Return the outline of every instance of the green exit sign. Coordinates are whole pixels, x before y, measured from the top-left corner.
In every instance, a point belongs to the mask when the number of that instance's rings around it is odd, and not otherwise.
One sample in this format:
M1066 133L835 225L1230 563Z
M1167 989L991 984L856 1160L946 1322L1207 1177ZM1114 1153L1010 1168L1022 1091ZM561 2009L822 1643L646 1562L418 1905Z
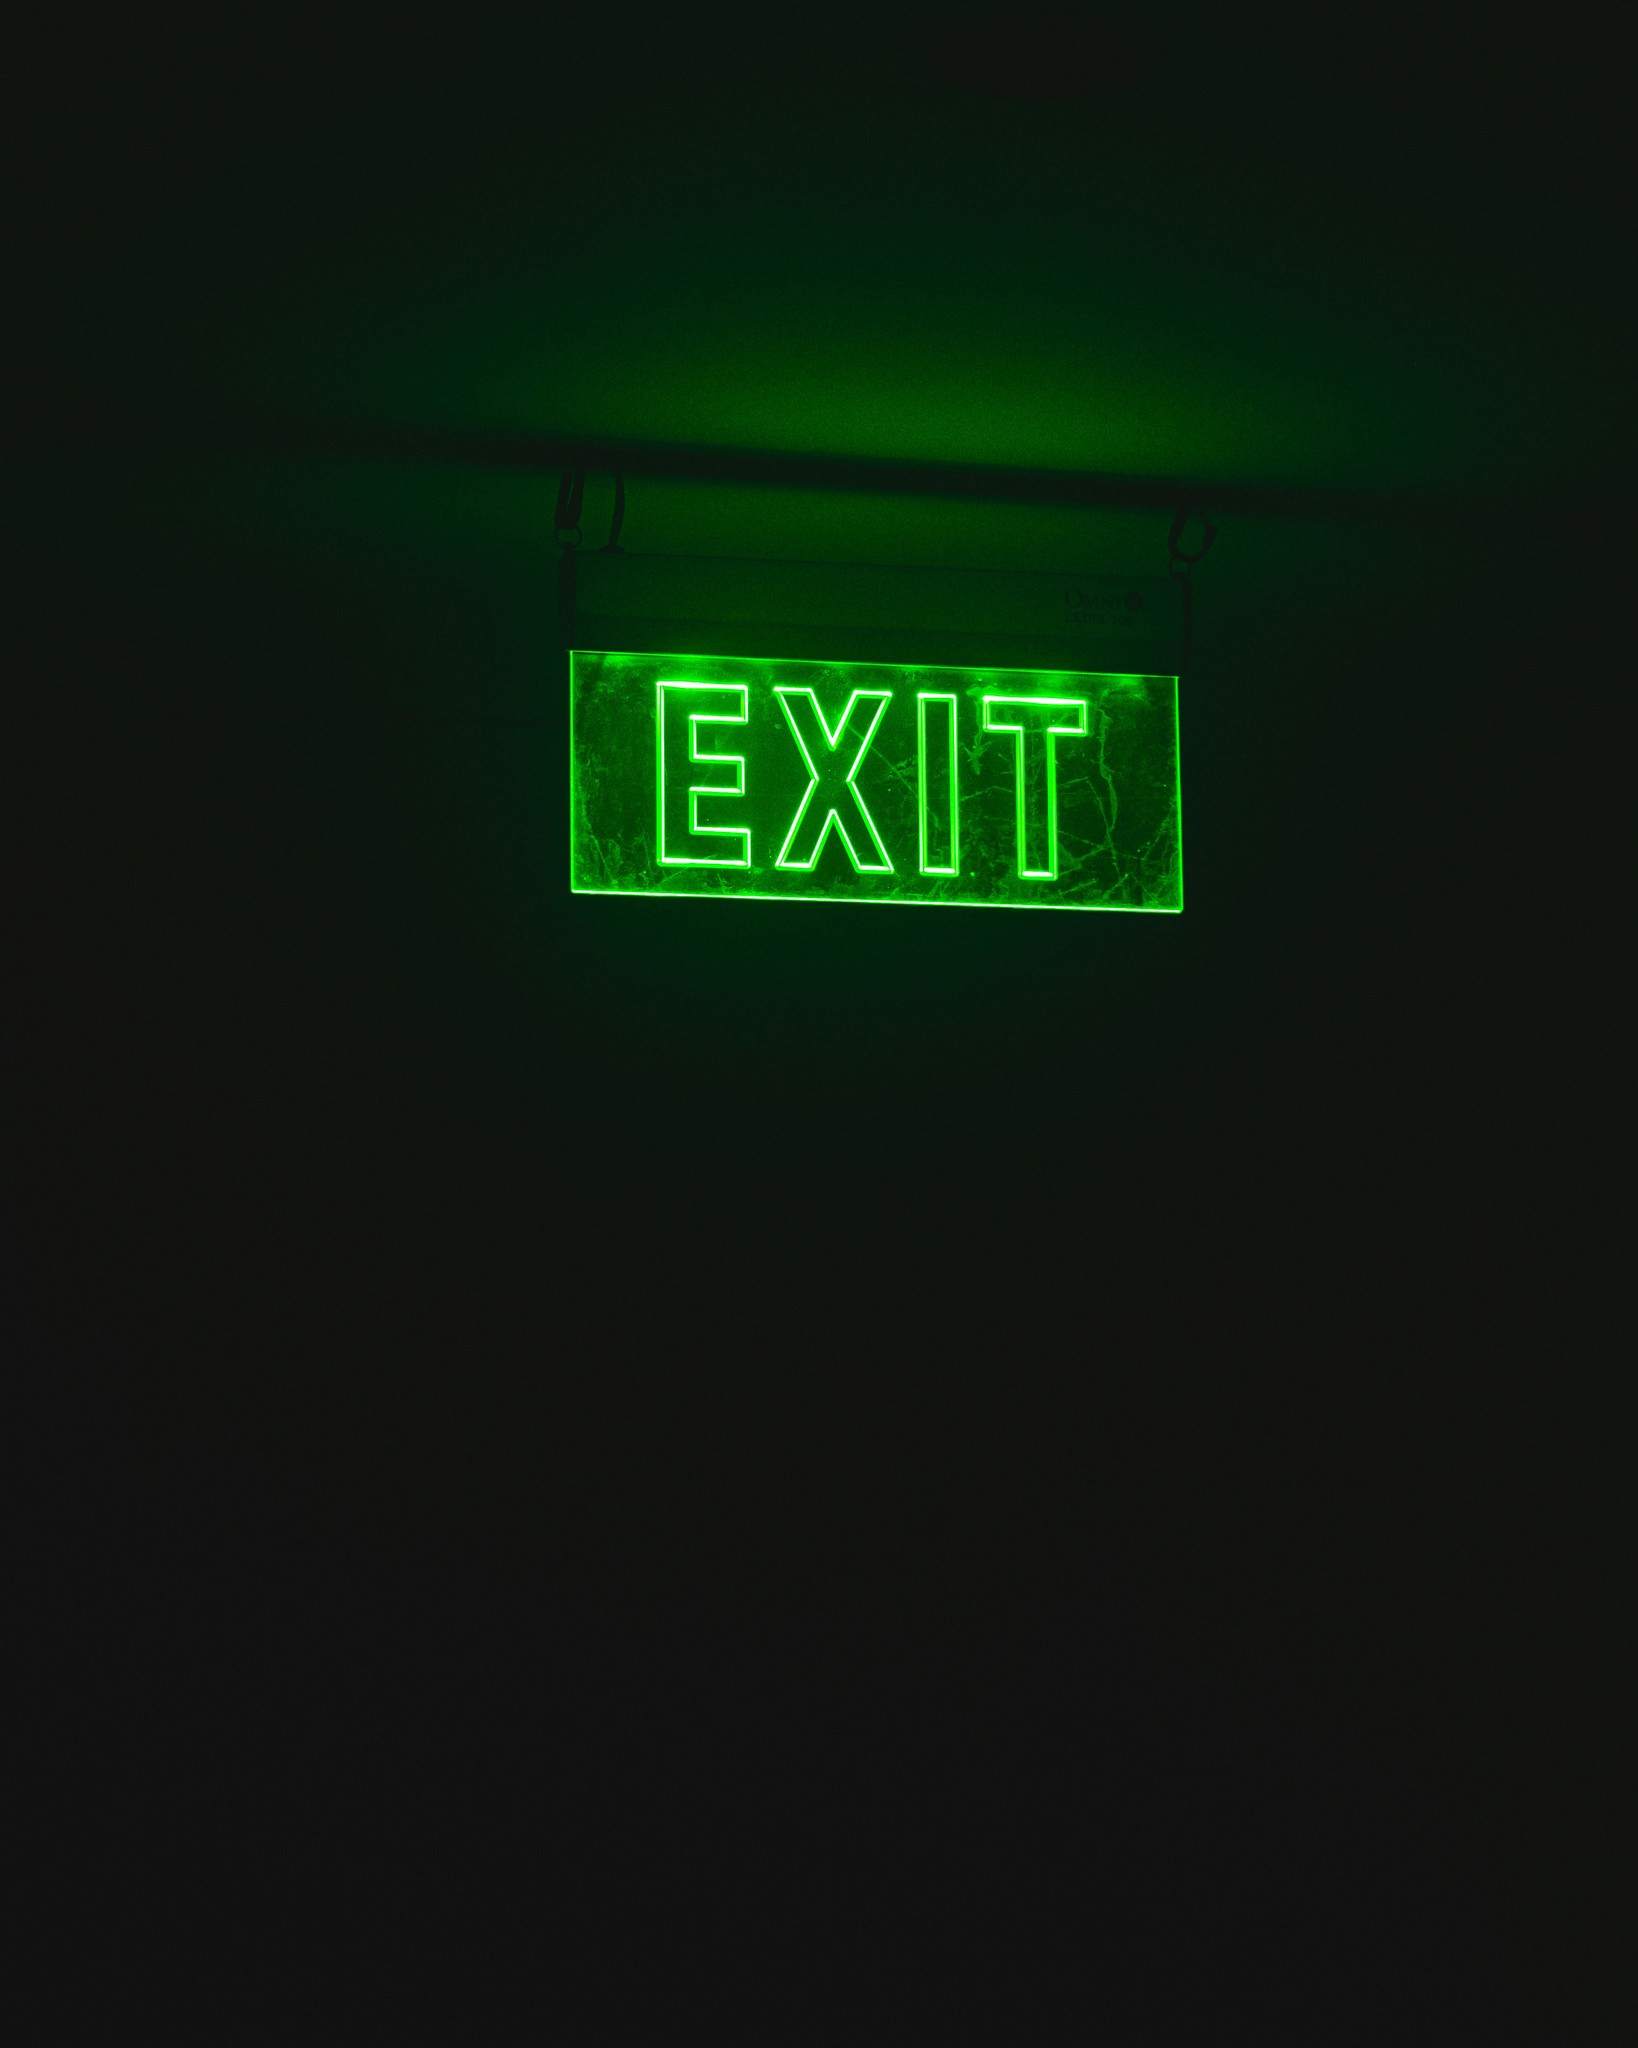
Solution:
M1175 676L579 650L571 654L571 885L578 892L1176 912L1183 907Z

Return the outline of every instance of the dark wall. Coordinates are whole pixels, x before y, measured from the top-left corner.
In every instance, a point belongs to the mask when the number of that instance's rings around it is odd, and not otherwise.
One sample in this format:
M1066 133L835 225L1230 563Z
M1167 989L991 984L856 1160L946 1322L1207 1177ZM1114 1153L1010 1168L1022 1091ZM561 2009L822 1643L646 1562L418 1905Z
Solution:
M1203 2014L1279 2038L1376 2039L1589 2038L1621 1964L1613 1856L1629 1824L1631 1520L1608 1294L1618 973L1605 889L1618 849L1609 582L1598 535L1553 523L1434 537L1228 526L1200 576L1200 643L1182 707L1188 908L1180 920L577 899L566 892L565 729L547 487L481 476L187 462L45 464L19 496L6 740L9 1307L28 1388L13 1441L55 1849L35 1887L56 1930L134 1929L146 1998L233 2002L282 1942L294 1983L332 1943L385 1955L427 1913L435 1975L470 1968L549 2018L591 1985L671 2019L745 1999L773 2031L856 2013L883 1969L907 2015L1016 2000L1153 2035ZM942 514L907 502L872 545L925 560ZM700 542L674 499L652 538Z

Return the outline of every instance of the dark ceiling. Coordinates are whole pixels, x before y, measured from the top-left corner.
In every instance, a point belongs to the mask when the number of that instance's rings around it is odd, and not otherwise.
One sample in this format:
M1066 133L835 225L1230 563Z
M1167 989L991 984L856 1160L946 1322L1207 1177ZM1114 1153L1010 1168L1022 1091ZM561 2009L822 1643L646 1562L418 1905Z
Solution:
M36 239L27 259L44 325L29 393L72 411L93 397L133 408L202 403L359 420L1332 486L1608 482L1626 457L1631 425L1618 372L1620 79L1601 44L1600 10L1288 6L960 9L892 0L811 10L695 10L640 2L600 11L170 6L109 21L53 13L20 127Z

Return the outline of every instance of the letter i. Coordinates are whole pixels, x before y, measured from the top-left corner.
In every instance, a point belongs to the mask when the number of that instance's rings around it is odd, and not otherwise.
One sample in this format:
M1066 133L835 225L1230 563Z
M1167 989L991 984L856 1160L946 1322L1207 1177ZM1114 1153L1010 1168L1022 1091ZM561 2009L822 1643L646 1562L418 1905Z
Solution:
M959 872L959 780L956 696L946 693L920 693L917 698L919 859L921 874L956 876Z

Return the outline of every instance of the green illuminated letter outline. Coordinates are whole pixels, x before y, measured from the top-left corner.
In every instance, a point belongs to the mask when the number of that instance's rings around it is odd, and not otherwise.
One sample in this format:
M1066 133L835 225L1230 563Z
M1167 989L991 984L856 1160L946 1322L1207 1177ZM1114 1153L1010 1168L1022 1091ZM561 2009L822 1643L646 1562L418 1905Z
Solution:
M745 796L745 757L700 750L700 727L748 722L748 693L744 685L662 679L657 684L656 721L657 861L664 866L751 867L749 828L723 825L701 825L697 814L700 796ZM686 851L673 851L679 832L668 824L667 753L676 742L678 723L687 723L687 763L733 770L731 782L688 782L671 790L672 802L687 794L687 839L726 839L739 841L739 855L701 851L697 845ZM715 702L721 709L689 709L689 697ZM726 708L728 699L738 708Z
M892 864L854 781L874 739L892 692L854 689L832 732L812 688L777 686L774 692L811 778L775 863L781 869L812 870L833 826L857 873L891 873ZM857 707L875 705L864 734L857 742L844 774L841 769L843 746ZM842 810L845 803L862 846L876 857L862 859ZM823 784L821 804L816 806L813 799Z
M955 876L960 871L960 849L957 699L953 693L921 692L917 698L919 860L921 874ZM944 720L948 748L935 741L930 758L928 742L928 707L943 707L933 720L935 725ZM940 805L935 800L941 783L947 787L947 803ZM947 860L942 863L930 859L931 850L947 851Z
M1057 880L1058 867L1056 738L1086 735L1088 710L1084 699L987 696L983 699L982 720L985 730L1014 733L1017 865L1020 880ZM1030 798L1044 785L1044 815ZM1040 855L1044 838L1045 865L1031 865L1031 852ZM1044 745L1044 758L1036 752L1032 742Z

